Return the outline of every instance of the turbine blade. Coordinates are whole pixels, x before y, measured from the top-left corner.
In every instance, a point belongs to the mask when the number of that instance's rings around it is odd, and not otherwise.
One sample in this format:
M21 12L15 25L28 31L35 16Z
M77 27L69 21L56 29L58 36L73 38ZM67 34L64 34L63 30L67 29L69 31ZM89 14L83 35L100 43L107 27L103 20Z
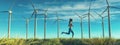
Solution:
M47 15L48 9L48 7L45 11L46 16Z
M47 14L48 10L45 10L45 16L49 15Z
M105 16L103 18L107 17L109 16Z
M82 18L79 14L75 12L75 15L79 17L80 18Z
M56 20L52 23L54 24L58 21Z
M86 14L82 14L84 15L88 15L88 13Z
M109 4L108 0L106 0L107 5L109 5Z
M88 17L86 16L89 14L85 14L81 15L84 16L82 18Z
M9 11L7 11L0 11L0 13L5 13Z
M26 19L23 15L22 18Z
M103 17L95 11L94 11L99 17Z
M88 16L85 15L81 18L86 18Z
M31 2L31 4L34 10L36 9L34 5L32 0L30 0Z
M42 9L36 9L39 11L45 11Z
M111 8L120 9L119 7L111 6L109 7Z
M46 11L44 12L48 11L48 7L46 10L42 9L36 9L39 11Z
M43 14L36 14L39 15L45 15Z
M90 1L88 12L89 13L90 13L91 7L91 3L93 2Z
M33 12L30 18L32 18L35 13Z
M97 20L94 16L90 14L90 16L96 20L97 22Z
M61 19L57 19L61 21L65 21L67 20Z
M107 11L108 7L100 14L102 15Z
M9 9L11 11L13 7L15 4L16 0L14 0L12 4Z

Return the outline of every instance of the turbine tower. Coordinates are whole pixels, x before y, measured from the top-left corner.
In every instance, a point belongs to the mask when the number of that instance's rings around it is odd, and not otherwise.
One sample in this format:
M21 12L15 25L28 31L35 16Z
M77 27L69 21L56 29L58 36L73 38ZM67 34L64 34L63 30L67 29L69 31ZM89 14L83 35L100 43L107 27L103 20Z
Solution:
M59 25L59 20L60 20L58 16L58 15L57 11L56 13L57 21L56 19L57 23L57 38L59 38L59 34L60 30Z
M48 8L46 11L45 9L44 20L44 39L46 39L46 26L47 14Z
M29 22L31 18L25 18L23 15L23 17L26 21L26 39L28 39L28 33L29 27L28 29L29 25Z

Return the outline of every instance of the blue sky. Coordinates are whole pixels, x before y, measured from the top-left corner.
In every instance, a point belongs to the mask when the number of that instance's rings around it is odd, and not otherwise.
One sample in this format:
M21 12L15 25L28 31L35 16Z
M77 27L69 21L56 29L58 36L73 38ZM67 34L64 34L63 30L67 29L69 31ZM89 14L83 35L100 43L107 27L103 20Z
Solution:
M74 24L73 30L75 34L75 38L81 38L80 27L80 19L73 13L75 12L81 15L86 14L88 11L89 4L90 0L32 0L35 6L35 8L42 9L48 9L47 27L47 38L56 38L57 36L57 27L56 23L53 22L56 20L55 14L56 16L55 12L57 11L60 18L61 19L67 20L65 21L60 21L60 32L64 31L68 31L68 24L69 18L73 18L73 26ZM26 27L25 23L26 23L24 19L21 17L24 16L27 18L29 18L32 14L33 10L30 0L16 0L15 3L15 4L12 9L13 13L12 16L11 33L11 37L14 38L14 37L25 38L25 34L26 30L25 25ZM99 12L97 13L102 13L103 9L104 11L106 7L107 6L105 2L105 0L92 0L91 13L95 18L95 19L91 17L91 37L102 37L101 19L99 16L94 13L94 11ZM115 38L120 38L120 32L119 34L120 30L120 19L119 21L120 15L119 16L120 12L120 9L110 8L111 18L111 23L112 37ZM7 28L8 13L0 13L0 37L7 37ZM38 18L37 31L37 38L42 38L44 37L43 33L44 29L43 24L44 24L43 19L45 17L41 16L36 17ZM15 0L0 0L0 11L9 10L10 7L14 1ZM88 38L88 23L87 18L85 18L83 19L83 23L84 37L87 38ZM33 18L32 20L31 18L29 25L29 35L28 33L29 38L33 38L34 24ZM120 0L109 0L111 6L119 7L120 5ZM108 37L108 25L107 16L104 20L105 24L105 37ZM60 33L60 37L63 38L69 38L72 36L70 35L61 35ZM106 12L102 15L105 16L107 15L107 12ZM39 14L42 13L44 12L39 12Z

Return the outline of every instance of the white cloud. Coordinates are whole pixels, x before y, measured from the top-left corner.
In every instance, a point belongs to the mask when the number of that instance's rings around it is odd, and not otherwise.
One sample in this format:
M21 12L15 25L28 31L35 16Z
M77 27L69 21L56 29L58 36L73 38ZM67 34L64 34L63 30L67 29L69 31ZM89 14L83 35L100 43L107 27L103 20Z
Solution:
M78 4L73 5L75 6L66 5L61 7L63 8L60 9L67 10L84 10L88 9L88 6L86 5L84 5L80 3Z
M84 10L88 9L88 6L79 4L77 4L73 6L69 5L64 5L60 7L55 7L47 8L51 11L60 11L73 10Z
M59 18L63 19L67 19L71 18L76 19L80 19L76 16L75 15L73 12L73 11L77 12L74 10L80 10L78 11L80 15L81 14L84 14L88 12L87 11L89 6L88 4L85 4L88 3L88 2L84 3L79 3L73 4L71 7L71 4L68 4L64 5L64 4L61 6L50 6L52 7L48 6L50 7L45 7L45 6L38 4L34 4L37 5L36 7L40 7L40 8L44 9L48 8L49 11L47 12L50 14L54 14L55 12L56 11L57 11L59 15L60 14L67 15ZM98 9L102 10L106 8L106 0L96 0L98 1L92 2L92 9ZM110 3L111 1L111 3L115 2L120 1L120 0L115 0L117 1L112 0L108 0ZM111 11L111 14L118 13L120 12L120 11ZM101 18L99 17L95 14L94 13L94 17L99 20ZM94 18L91 17L91 20L94 21L95 21ZM31 15L33 11L30 11L26 13L31 13ZM107 12L104 12L106 13L102 16L106 16L107 14ZM33 6L30 6L27 8L32 9L31 7ZM50 19L55 19L55 17L53 17ZM85 12L83 13L83 10L85 10ZM84 19L87 21L87 18ZM100 12L101 14L101 11L97 11ZM112 16L110 17L115 17L113 16ZM21 4L20 6L22 6ZM39 5L40 6L38 6L38 5ZM42 6L44 7L41 7ZM112 1L113 1L113 2L112 2Z

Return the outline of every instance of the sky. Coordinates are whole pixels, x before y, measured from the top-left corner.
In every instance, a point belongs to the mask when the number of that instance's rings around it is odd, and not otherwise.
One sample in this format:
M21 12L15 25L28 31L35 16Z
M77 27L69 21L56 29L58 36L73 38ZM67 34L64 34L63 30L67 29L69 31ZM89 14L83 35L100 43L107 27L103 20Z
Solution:
M72 30L73 30L75 34L74 33L74 38L81 38L81 34L80 19L75 13L76 13L81 16L83 16L83 15L88 13L88 9L91 1L91 10L90 12L92 16L93 14L93 18L91 15L91 23L90 21L91 27L91 37L94 38L101 38L102 36L101 18L101 17L98 16L95 12L99 13L100 14L105 10L107 6L106 4L106 0L32 0L33 3L36 9L48 9L47 15L47 19L46 38L57 38L57 23L55 22L56 20L56 12L58 13L57 16L58 15L60 19L64 19L60 21L60 37L63 38L71 38L71 34L69 35L67 35L63 34L62 36L61 32L68 32L68 26L69 18L72 18L73 20L73 26ZM24 18L22 17L29 18L30 18L33 12L34 11L30 0L0 0L0 11L4 11L9 10L11 6L12 12L12 17L11 26L11 30L10 35L11 33L11 38L25 38L26 30L26 22ZM110 4L110 6L119 7L117 8L110 8L111 25L112 37L115 38L120 38L120 32L119 34L120 30L120 19L119 21L120 15L119 16L120 12L120 0L108 0ZM5 38L7 37L8 21L8 15L10 14L6 13L2 13L0 12L0 38ZM44 38L44 19L43 21L44 16L43 15L39 15L40 16L37 16L38 21L37 22L37 38ZM32 17L29 23L28 39L29 38L33 38L34 36L34 22L33 17ZM83 20L83 30L84 36L82 37L87 38L88 38L88 19L86 16ZM109 37L108 34L108 18L106 17L104 18L105 30L105 37ZM107 12L106 12L101 16L107 16ZM39 13L40 14L44 13L43 11L39 11L38 15Z

